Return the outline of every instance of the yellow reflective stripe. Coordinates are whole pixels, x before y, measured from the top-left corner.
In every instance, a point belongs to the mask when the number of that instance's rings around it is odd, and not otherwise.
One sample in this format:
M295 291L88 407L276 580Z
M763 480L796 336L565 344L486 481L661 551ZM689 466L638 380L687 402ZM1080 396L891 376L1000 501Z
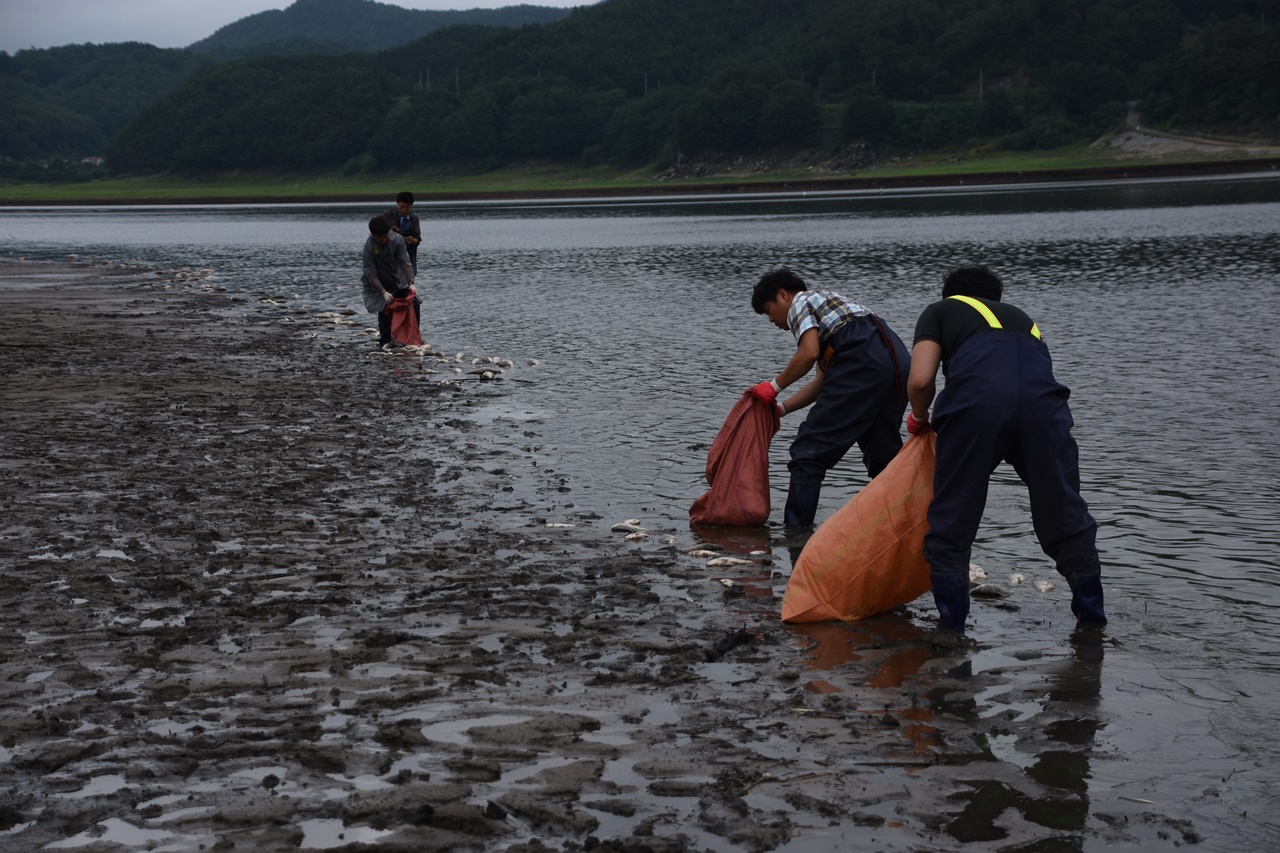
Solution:
M959 300L971 306L980 313L993 329L1002 329L1002 325L988 307L977 299L968 296L958 295L954 295L947 298Z
M989 324L991 328L1002 330L1003 327L992 311L984 304L975 298L962 295L954 295L947 298L959 300L969 305L979 312ZM1037 325L1034 323L1029 333L1036 338L1040 339L1041 335Z

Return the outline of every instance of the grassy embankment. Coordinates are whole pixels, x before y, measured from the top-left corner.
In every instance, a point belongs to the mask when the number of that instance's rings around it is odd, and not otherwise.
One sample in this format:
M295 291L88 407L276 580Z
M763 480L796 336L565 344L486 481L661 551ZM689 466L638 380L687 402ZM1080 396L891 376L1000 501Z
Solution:
M1259 158L1185 155L1173 157L1120 157L1108 151L1077 147L1044 152L987 152L936 153L895 160L853 175L799 170L760 174L657 180L653 170L621 170L608 167L528 166L474 174L431 170L381 175L315 175L239 174L208 176L159 175L115 178L79 183L57 184L0 182L0 204L23 205L94 203L176 203L254 201L325 201L390 199L400 190L411 189L419 200L536 195L626 194L704 192L719 189L777 189L783 184L800 190L805 184L839 184L855 190L860 183L870 187L890 183L952 183L963 177L1018 175L1025 179L1041 174L1081 173L1073 177L1087 179L1091 170L1101 177L1119 168L1140 172L1148 170L1180 171L1239 162L1244 169Z

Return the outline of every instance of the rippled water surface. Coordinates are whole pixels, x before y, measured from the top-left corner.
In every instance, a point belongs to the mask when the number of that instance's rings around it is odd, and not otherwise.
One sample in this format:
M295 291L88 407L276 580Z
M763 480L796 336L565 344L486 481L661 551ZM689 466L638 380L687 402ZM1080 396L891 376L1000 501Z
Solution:
M425 241L419 255L425 338L440 350L539 359L539 368L497 390L489 414L495 432L523 419L541 421L555 445L541 449L568 477L565 512L595 510L607 519L639 517L650 527L684 528L689 504L702 492L706 450L733 402L749 385L775 375L793 350L792 338L749 309L750 289L762 271L787 264L815 287L832 288L873 308L909 342L919 310L938 296L942 271L959 262L985 262L1005 278L1007 299L1035 317L1054 356L1058 377L1071 388L1085 494L1097 519L1113 626L1131 664L1111 671L1107 688L1129 719L1113 726L1116 749L1152 750L1146 764L1094 768L1094 785L1118 789L1154 775L1183 797L1197 795L1183 768L1202 760L1205 774L1252 774L1256 783L1230 811L1248 813L1240 839L1276 838L1258 810L1280 813L1257 761L1274 765L1273 735L1280 723L1275 657L1280 651L1280 377L1280 180L1266 176L1211 180L1017 187L966 191L521 204L419 204ZM294 308L359 309L359 253L368 217L386 205L365 205L0 211L0 255L38 258L85 257L214 270L210 281L233 290L284 296ZM998 472L973 558L988 569L1053 575L1031 532L1025 492L1009 467ZM866 481L856 450L828 480L818 518L830 514ZM798 422L788 416L773 448L775 517L784 499L786 448ZM1143 714L1165 703L1148 727Z

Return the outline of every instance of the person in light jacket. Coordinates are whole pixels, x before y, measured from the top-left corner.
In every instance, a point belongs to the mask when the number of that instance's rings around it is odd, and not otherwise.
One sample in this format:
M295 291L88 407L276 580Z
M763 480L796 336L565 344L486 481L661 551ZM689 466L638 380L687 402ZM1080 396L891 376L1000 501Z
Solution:
M414 317L420 328L420 300L414 287L415 275L405 241L400 235L392 231L390 223L382 216L375 216L368 222L369 236L363 247L362 297L365 310L378 315L379 347L393 344L389 307L393 299L413 296Z

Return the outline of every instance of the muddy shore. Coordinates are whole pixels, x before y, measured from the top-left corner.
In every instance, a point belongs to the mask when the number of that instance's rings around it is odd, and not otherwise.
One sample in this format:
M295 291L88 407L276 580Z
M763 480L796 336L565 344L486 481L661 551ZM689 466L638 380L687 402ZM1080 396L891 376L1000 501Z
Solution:
M976 647L936 643L926 602L857 626L784 627L777 618L785 578L768 564L710 571L677 526L631 541L589 507L565 508L574 474L538 464L534 437L498 443L468 416L501 389L429 373L430 357L376 353L369 343L254 310L249 299L192 286L175 273L0 262L0 849L155 850L949 850L996 839L1006 849L1079 849L1086 843L1198 842L1191 823L1143 810L1091 811L1085 791L1103 636L1070 636L1067 617L1025 616L1014 603L989 610L1051 637L1066 650L1037 673L1037 653L1022 654L1037 712L992 718L976 713L977 700L1013 676L972 666ZM1011 737L1045 757L1037 775L994 757L991 739Z

